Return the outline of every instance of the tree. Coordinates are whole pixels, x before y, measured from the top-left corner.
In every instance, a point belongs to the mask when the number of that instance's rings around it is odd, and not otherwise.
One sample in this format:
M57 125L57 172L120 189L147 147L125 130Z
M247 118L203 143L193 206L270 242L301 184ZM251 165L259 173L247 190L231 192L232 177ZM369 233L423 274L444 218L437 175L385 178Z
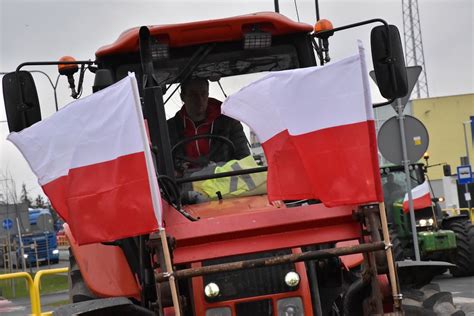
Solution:
M44 199L42 195L38 194L38 195L35 200L35 206L38 208L45 208L46 204Z
M32 205L32 201L28 194L28 192L26 188L26 184L24 183L22 184L21 197L21 202L26 203L28 207L31 207Z

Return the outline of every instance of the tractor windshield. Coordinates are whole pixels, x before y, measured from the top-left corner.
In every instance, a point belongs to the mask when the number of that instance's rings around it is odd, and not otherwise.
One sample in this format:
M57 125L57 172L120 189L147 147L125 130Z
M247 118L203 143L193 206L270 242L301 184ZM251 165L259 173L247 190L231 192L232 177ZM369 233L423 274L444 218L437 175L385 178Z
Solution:
M406 179L405 172L403 166L391 166L381 168L381 173L384 196L385 201L386 205L391 205L398 200L403 199L408 190L407 189ZM424 181L423 166L419 164L415 164L410 166L410 170L411 186L413 188L420 184Z
M222 19L171 25L153 26L149 28L151 39L149 43L153 68L153 80L162 88L164 106L176 179L184 203L198 203L202 201L232 197L265 194L266 186L265 158L258 140L248 127L228 117L222 118L220 107L227 96L269 72L307 67L316 65L311 34L313 26L295 22L275 13L258 13L250 15ZM115 81L122 79L130 72L135 72L140 90L143 86L143 69L139 46L138 29L132 29L123 33L113 44L103 47L96 52L97 59L102 68L110 70ZM197 105L195 111L187 107L191 104ZM245 169L257 169L247 173ZM161 130L163 126L154 126Z
M226 97L244 86L265 75L265 73L259 73L223 78L217 82L209 82L208 87L205 83L201 85L208 96L207 118L201 122L194 122L187 110L186 102L192 102L187 97L200 98L190 92L191 88L181 87L179 93L172 97L166 106L172 154L178 181L198 180L181 183L181 190L184 203L197 203L210 200L255 195L261 195L266 193L266 172L261 169L266 166L266 160L261 145L252 130L243 123L233 119L219 115L221 102L225 101ZM224 177L215 177L231 172L244 172L252 168L252 173L236 174ZM199 84L194 88L200 88ZM176 87L172 86L170 91Z

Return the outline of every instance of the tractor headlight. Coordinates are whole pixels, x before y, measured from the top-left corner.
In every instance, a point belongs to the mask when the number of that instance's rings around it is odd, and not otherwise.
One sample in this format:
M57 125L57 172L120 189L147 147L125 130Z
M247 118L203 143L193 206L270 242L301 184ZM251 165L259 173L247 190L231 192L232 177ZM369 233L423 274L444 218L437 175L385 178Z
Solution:
M52 252L52 254L57 255L55 254L59 254L59 250L58 249L54 249Z
M210 283L206 285L204 290L206 297L211 298L217 297L219 295L220 291L220 290L217 284L213 283Z
M231 316L232 314L231 309L228 307L221 307L217 308L214 308L206 310L206 316Z
M271 33L259 31L255 31L253 32L245 33L244 36L244 49L255 49L271 47L272 39Z
M299 274L293 271L289 271L285 276L285 282L288 286L292 287L296 287L299 283L300 282L300 278Z
M417 222L417 226L423 227L432 226L433 226L434 222L434 219L430 218L431 219L422 219Z
M278 300L277 302L278 316L304 316L304 312L303 305L302 301L300 297L290 297L292 298L287 298Z

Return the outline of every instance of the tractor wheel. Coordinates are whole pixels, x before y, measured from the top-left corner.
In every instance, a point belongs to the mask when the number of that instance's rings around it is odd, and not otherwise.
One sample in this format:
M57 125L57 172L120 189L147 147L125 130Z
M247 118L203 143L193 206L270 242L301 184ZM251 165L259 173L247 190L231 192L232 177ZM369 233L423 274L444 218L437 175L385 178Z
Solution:
M405 258L401 242L396 231L392 229L389 232L392 245L392 250L393 258L395 262L399 261L403 261Z
M455 251L449 260L457 266L450 269L451 274L456 277L469 276L474 275L474 226L467 219L451 220L445 225L445 229L452 230L455 234L457 247Z
M403 298L403 308L405 315L422 316L439 316L441 315L462 316L466 314L454 306L452 293L448 292L441 292L439 286L440 285L430 283L418 289L412 288L402 290Z
M84 301L96 299L97 298L90 290L87 286L83 279L81 272L77 264L74 255L69 247L69 269L68 278L70 303L76 303Z

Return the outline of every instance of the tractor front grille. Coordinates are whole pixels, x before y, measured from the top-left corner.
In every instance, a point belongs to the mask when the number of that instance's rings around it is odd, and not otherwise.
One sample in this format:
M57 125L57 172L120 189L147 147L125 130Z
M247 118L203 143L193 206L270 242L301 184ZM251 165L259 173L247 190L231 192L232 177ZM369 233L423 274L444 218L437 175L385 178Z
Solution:
M212 282L218 285L220 290L219 296L215 298L207 298L207 302L217 302L258 296L293 291L297 289L287 286L284 280L286 274L290 271L295 271L295 267L293 263L287 264L256 268L203 276L204 286ZM203 262L203 266L213 265L238 261L272 257L277 256L291 254L291 250L281 250L278 251L236 256L210 260Z

